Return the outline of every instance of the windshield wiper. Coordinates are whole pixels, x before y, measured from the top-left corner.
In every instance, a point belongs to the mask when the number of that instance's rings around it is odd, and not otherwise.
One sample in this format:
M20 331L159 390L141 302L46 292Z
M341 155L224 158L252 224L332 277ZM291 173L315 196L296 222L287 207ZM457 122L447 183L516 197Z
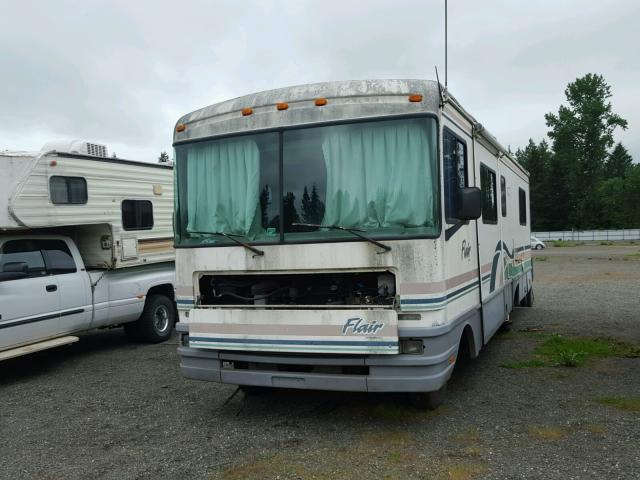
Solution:
M307 223L292 223L292 226L299 226L319 228L325 228L329 229L336 230L346 231L371 243L383 249L383 252L376 252L380 254L387 252L391 250L391 247L380 242L379 242L372 238L362 234L367 231L365 230L345 227L338 225L326 225Z
M188 233L202 234L209 235L217 235L222 236L251 251L254 253L253 257L258 256L264 256L264 251L256 248L234 237L246 237L242 235L230 233L219 231L221 232L197 231L188 231Z

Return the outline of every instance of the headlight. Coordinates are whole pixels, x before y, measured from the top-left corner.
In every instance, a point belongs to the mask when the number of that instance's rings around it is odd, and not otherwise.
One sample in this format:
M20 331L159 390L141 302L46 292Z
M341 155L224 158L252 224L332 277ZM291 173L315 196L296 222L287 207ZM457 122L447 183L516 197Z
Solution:
M424 350L423 342L419 339L406 339L404 340L400 340L400 353L405 354L409 354L422 355Z

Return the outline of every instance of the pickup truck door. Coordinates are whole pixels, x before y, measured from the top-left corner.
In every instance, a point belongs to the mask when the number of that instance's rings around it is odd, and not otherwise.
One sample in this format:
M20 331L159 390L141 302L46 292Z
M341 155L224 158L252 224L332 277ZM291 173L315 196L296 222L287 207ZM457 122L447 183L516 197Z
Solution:
M40 240L42 252L47 270L52 277L56 279L58 286L60 309L59 334L65 334L90 329L91 313L91 289L89 276L85 270L83 263L75 246L69 246L64 240L58 239Z
M0 350L36 342L57 335L59 331L60 311L58 284L56 278L48 274L38 240L10 240L3 243L0 248Z

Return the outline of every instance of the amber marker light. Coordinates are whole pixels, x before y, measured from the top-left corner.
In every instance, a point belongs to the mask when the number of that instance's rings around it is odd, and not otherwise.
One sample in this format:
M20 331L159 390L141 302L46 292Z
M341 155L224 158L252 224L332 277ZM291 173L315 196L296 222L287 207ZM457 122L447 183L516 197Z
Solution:
M325 106L328 102L326 98L317 98L314 103L315 103L316 106Z
M277 110L281 111L282 110L286 110L290 107L289 106L287 103L281 102L279 103L277 103Z
M177 132L181 132L185 131L186 127L186 125L184 124L180 124L176 126L176 130Z
M241 110L243 116L248 116L252 114L253 113L253 109L250 107L245 107L247 108L243 108L242 111Z
M421 102L423 98L423 96L419 94L414 94L409 96L409 101L412 102Z

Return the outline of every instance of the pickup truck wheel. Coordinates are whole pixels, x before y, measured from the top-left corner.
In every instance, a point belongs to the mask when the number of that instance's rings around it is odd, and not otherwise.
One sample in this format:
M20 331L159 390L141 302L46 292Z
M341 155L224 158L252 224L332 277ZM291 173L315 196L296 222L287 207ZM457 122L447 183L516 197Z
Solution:
M148 297L141 317L135 322L125 325L125 330L128 335L138 340L150 343L158 343L166 340L171 336L175 321L175 311L172 301L164 295L153 295Z
M446 385L436 391L430 392L415 392L410 394L409 398L414 407L419 409L430 410L434 410L438 407L443 403L445 397Z

